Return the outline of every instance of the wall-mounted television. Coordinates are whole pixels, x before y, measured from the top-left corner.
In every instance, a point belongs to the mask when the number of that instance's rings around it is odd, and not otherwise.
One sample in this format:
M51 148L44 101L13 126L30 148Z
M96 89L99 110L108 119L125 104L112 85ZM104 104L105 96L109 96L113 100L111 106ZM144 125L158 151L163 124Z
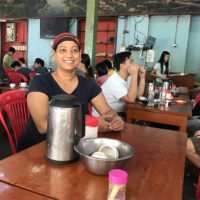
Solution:
M69 19L67 18L41 18L40 21L40 38L49 39L53 39L57 35L64 32L68 32L69 30Z

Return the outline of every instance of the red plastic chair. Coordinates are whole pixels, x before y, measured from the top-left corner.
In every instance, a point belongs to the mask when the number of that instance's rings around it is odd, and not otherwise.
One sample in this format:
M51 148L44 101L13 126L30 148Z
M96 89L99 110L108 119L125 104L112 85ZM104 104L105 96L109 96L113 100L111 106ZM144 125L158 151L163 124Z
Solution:
M6 73L13 72L15 70L12 68L13 69L6 67L4 68Z
M11 91L0 94L0 120L3 126L4 127L8 137L11 149L12 154L16 153L16 148L15 148L18 142L18 140L20 136L26 127L29 115L29 111L28 111L26 98L24 90L13 90L15 91ZM5 122L9 120L14 136L15 142L12 138L11 131L9 127L8 123Z
M11 82L17 84L15 85L19 85L20 82L26 82L27 84L28 80L24 75L17 72L9 72L7 73L9 78Z
M29 75L30 80L35 77L37 73L35 72L30 72Z

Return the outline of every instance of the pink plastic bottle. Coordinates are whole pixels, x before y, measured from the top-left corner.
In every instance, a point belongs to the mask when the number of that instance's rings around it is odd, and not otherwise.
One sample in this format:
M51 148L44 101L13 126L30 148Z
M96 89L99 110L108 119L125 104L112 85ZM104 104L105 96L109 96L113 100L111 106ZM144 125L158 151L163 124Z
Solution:
M128 180L128 173L126 171L118 169L114 169L110 171L109 172L109 190L107 200L125 200L126 198L126 187Z

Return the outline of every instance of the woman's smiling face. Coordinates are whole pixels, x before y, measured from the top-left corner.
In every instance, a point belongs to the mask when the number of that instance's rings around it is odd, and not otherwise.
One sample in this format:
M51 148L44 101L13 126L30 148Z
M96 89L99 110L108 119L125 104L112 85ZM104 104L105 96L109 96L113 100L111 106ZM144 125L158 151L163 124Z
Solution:
M78 45L73 41L62 41L64 42L60 43L55 51L54 50L52 55L56 63L57 67L62 69L69 70L75 70L78 66L80 64L81 56L81 52Z

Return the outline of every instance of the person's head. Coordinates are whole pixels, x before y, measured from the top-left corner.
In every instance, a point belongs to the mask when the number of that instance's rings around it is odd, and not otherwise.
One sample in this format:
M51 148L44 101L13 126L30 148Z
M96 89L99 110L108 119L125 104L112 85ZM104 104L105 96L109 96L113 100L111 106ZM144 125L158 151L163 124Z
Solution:
M97 63L95 66L97 73L99 77L105 75L107 75L108 71L108 69L106 63L102 61L102 62Z
M18 60L21 64L25 64L25 59L22 57L21 56Z
M110 60L106 59L103 61L105 63L108 69L112 69L113 67L112 66L112 62Z
M169 65L170 53L167 51L163 51L158 62L160 63L161 67L161 73L166 74L168 75L169 71ZM164 70L163 65L167 66L166 67L164 72Z
M81 56L81 62L84 66L87 71L87 72L91 78L92 77L94 76L92 67L90 65L90 58L88 54L84 53L82 53Z
M36 68L39 67L44 67L44 60L43 60L40 58L36 58L34 64L34 65Z
M82 53L81 56L81 63L83 63L87 69L90 65L90 58L88 54L84 53Z
M11 47L10 46L8 54L13 55L15 52L15 48Z
M132 57L131 56L131 52L127 51L126 52L122 52L118 53L113 56L113 65L116 69L118 71L120 70L122 66L126 66L126 67L133 63L134 61Z
M170 53L167 51L163 51L160 57L159 62L162 63L168 63L170 58Z
M79 64L81 60L81 55L80 44L79 40L75 36L70 33L65 32L67 33L62 33L56 36L54 40L53 41L52 50L53 48L52 56L55 61L57 68L61 68L67 70L75 70Z
M20 62L16 61L13 61L11 65L12 68L17 69L21 67L21 66Z

